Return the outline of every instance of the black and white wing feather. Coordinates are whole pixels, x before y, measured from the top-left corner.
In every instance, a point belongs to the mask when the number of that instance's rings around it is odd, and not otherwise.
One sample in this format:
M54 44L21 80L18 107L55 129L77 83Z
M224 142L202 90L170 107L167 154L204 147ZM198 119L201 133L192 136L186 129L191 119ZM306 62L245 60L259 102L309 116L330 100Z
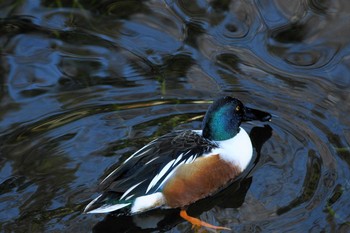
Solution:
M115 205L126 206L130 204L138 197L161 191L164 185L174 172L181 164L190 163L204 154L210 153L217 145L213 142L202 137L200 131L185 130L187 131L175 131L165 135L151 142L132 155L122 164L105 178L100 185L100 189L103 193L85 208L85 212L89 212L102 206L111 205Z

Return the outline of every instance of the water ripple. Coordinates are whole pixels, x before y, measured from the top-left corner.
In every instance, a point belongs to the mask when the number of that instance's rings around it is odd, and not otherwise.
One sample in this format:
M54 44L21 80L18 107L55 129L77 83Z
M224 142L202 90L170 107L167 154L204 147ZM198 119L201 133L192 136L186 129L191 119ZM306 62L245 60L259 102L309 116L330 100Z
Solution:
M181 232L190 231L191 226L180 218L177 210L157 210L135 216L98 216L81 214L85 205L95 194L95 187L103 177L136 150L153 139L174 129L199 129L204 113L212 99L219 95L231 95L239 98L250 106L271 112L274 118L266 125L254 122L241 124L249 132L256 147L255 160L247 177L231 185L216 195L190 206L189 211L205 221L222 224L238 232L245 231L272 232L276 231L349 232L350 153L349 56L348 4L344 2L311 0L305 1L135 1L126 1L25 1L14 3L1 2L0 39L1 46L0 85L0 213L0 225L4 231L62 232L157 231Z

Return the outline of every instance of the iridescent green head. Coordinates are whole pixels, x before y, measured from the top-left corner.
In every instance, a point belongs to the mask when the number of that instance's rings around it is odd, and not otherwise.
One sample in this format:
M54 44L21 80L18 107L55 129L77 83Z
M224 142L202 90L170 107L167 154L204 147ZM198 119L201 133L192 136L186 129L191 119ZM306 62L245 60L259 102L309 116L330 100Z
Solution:
M205 116L202 127L203 131L203 137L207 138L211 140L220 141L229 139L235 136L239 132L239 128L242 121L248 121L252 120L267 121L271 119L271 115L269 113L258 110L245 107L238 99L227 96L218 99L210 106Z

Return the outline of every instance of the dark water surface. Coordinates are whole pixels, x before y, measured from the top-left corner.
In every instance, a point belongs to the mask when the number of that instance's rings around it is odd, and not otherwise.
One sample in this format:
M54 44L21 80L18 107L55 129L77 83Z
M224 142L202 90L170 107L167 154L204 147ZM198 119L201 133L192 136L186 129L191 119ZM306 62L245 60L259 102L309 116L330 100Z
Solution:
M249 106L272 112L274 119L268 126L258 123L243 125L251 134L257 150L255 166L242 182L236 182L217 195L195 204L188 210L191 214L211 223L229 227L235 232L350 232L350 2L346 0L281 0L145 1L89 1L1 0L0 5L0 58L0 232L191 232L191 225L179 218L177 210L158 210L134 217L119 217L101 214L82 215L83 207L96 195L95 187L109 172L144 144L173 129L199 129L202 117L212 99L220 95L236 96Z

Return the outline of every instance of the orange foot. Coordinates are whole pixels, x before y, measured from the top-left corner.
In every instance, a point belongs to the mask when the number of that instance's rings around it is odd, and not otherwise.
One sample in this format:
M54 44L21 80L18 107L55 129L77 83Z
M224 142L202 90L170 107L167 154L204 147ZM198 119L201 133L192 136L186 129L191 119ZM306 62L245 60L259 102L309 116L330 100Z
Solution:
M180 212L180 216L184 219L191 223L193 228L196 227L206 227L211 229L220 230L232 230L229 228L219 226L215 226L208 223L200 220L200 219L192 217L187 214L186 210L181 210Z

